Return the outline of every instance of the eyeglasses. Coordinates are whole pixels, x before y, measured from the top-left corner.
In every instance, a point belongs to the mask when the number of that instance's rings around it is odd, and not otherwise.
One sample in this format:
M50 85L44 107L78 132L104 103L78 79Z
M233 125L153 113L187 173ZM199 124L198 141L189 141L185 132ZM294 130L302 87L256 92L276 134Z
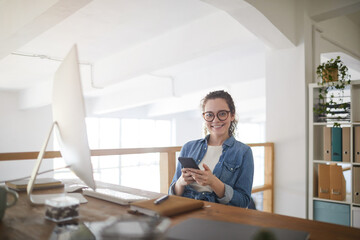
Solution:
M220 121L224 121L228 118L229 114L231 111L224 110L220 110L216 115L217 117ZM212 122L215 118L215 113L214 113L210 111L206 112L204 112L203 115L204 120L208 122Z

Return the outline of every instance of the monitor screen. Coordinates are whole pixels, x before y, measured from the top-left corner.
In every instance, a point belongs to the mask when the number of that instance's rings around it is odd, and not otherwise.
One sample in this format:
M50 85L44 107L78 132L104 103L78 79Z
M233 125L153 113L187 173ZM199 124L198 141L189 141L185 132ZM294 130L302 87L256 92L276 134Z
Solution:
M93 171L91 161L91 153L89 148L85 120L85 107L82 89L79 66L77 47L74 45L59 67L55 74L53 84L52 104L53 116L53 121L57 123L58 129L60 131L57 132L61 155L66 163L70 168L85 184L94 189L95 189L95 183L93 177Z

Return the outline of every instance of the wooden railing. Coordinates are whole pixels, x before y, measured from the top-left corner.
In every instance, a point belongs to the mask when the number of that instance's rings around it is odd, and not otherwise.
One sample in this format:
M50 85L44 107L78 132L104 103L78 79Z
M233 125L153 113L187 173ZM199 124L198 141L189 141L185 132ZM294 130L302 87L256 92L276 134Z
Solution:
M167 193L176 169L176 153L180 151L182 147L157 147L155 148L133 148L111 149L107 149L91 150L91 156L99 156L122 155L132 154L155 153L160 153L160 192ZM264 185L255 187L253 188L252 193L263 192L263 210L267 212L273 212L274 171L274 143L257 143L253 144L248 144L251 148L258 147L264 147L264 170L265 168L264 177ZM15 152L13 153L0 153L0 161L27 160L33 160L37 158L39 152ZM58 151L47 151L44 156L44 158L57 158L61 157L61 153Z

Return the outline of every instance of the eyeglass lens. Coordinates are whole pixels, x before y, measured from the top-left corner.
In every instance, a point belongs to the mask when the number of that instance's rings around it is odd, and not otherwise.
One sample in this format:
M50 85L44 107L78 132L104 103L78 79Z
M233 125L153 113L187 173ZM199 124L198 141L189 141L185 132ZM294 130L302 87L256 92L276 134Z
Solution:
M223 121L227 119L228 117L228 115L230 111L222 110L220 111L216 114L217 118L221 121ZM205 112L204 114L203 112L203 116L205 120L210 122L214 120L215 116L215 114L212 112Z

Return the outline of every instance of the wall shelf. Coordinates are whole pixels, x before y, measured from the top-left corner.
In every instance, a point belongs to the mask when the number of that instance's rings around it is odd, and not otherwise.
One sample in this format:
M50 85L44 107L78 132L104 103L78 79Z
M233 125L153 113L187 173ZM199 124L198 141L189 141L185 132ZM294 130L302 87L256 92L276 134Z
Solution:
M345 93L346 97L345 101L350 102L350 120L345 122L338 121L342 127L350 127L350 162L329 161L325 161L324 145L326 145L324 138L324 127L333 127L333 122L319 122L319 117L314 113L313 109L319 102L318 94L321 87L323 87L315 83L309 84L309 151L308 188L309 192L308 205L309 203L308 214L309 218L316 220L351 226L353 226L353 216L354 212L359 212L360 208L360 203L354 201L353 195L354 191L354 168L360 168L360 163L355 162L354 143L354 130L356 127L360 127L360 80L352 80L350 86L348 86ZM336 164L342 166L344 175L347 182L347 186L346 199L343 201L339 201L328 199L318 198L318 168L320 164ZM336 219L336 215L342 216L342 220Z

